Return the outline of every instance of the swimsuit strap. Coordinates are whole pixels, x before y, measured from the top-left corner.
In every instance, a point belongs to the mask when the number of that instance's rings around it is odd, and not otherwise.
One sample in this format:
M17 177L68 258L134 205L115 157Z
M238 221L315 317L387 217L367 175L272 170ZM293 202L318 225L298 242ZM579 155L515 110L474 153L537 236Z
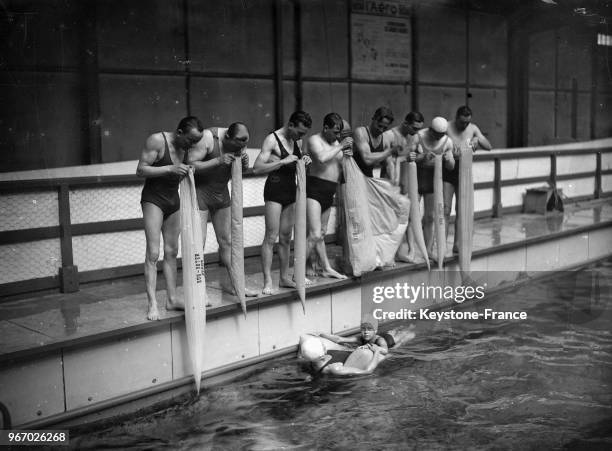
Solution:
M220 156L222 152L221 151L221 147L219 135L219 131L218 127L214 127L210 129L213 136L214 141L213 144L213 154L216 154L215 157Z
M370 147L372 153L383 150L383 138L381 134L381 141L378 146L374 147L372 140L371 134L368 127L369 126L365 126L366 131L368 135L368 143Z
M294 147L293 154L297 156L298 158L302 158L301 150L298 144L297 145L297 141L294 141Z
M166 164L168 164L168 160L170 165L174 164L171 158L170 153L168 142L164 132L162 130L162 135L164 139L165 143L164 155L160 158L159 162L163 162L165 157L166 158L167 158Z
M281 158L284 158L289 155L288 151L286 149L275 132L272 133L276 139L277 143L278 143L281 154ZM283 156L283 151L286 155L287 156Z

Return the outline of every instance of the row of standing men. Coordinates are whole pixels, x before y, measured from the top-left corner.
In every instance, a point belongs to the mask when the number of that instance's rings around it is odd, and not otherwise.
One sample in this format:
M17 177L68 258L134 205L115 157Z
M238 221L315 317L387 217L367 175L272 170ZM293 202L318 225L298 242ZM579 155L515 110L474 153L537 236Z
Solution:
M308 112L295 111L284 126L271 133L265 138L253 167L254 174L268 174L264 188L265 214L265 235L261 250L264 285L261 291L246 290L246 295L270 294L274 291L271 271L274 245L278 239L281 287L296 287L289 273L290 240L294 222L295 182L295 161L303 159L308 169L307 183L307 226L309 265L308 276L347 278L331 266L327 256L324 239L336 188L343 180L341 160L352 156L366 177L373 177L373 167L381 166L381 176L399 185L398 166L403 159L417 162L419 192L424 202L423 223L425 240L429 251L433 245L433 179L434 153L442 153L444 160L444 200L447 223L458 184L458 166L454 163L461 157L461 144L468 141L473 149L491 149L491 145L476 125L471 122L472 112L468 106L461 106L452 121L437 116L426 129L423 115L418 112L409 112L399 125L391 127L395 117L388 107L380 107L374 112L370 124L351 130L350 125L336 113L329 113L324 118L321 131L303 140L313 124ZM196 116L182 118L175 131L154 133L147 138L138 163L137 175L145 179L141 200L146 240L146 253L144 270L148 307L148 320L160 319L156 296L157 265L161 236L164 243L164 259L162 265L167 291L166 308L170 310L183 308L176 291L176 262L180 224L178 183L193 167L204 242L210 217L219 246L220 259L226 268L230 267L231 243L229 182L233 160L240 158L244 170L249 169L249 159L246 149L249 139L249 130L243 122L234 122L228 128L205 128ZM221 283L223 291L234 292L225 273ZM417 261L412 245L408 261Z

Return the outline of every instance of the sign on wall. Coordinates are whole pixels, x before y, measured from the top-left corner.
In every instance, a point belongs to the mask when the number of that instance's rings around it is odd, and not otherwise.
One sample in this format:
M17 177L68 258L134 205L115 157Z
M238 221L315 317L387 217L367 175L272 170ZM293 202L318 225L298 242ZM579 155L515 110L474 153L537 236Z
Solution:
M408 0L385 1L361 0L352 0L351 23L352 77L357 78L395 80L409 80L411 69L411 46L410 6Z

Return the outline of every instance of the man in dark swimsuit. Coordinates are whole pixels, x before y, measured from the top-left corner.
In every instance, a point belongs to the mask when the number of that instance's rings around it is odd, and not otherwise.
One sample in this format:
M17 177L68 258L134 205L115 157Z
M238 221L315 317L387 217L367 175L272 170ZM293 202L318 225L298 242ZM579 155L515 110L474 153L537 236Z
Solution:
M389 127L394 119L392 111L386 107L380 107L375 112L371 120L370 125L356 128L354 132L354 136L356 152L354 154L355 161L363 173L368 177L373 178L373 167L383 164L380 176L382 178L387 178L385 163L388 157L392 155L395 149L390 147L385 148L383 134Z
M181 119L175 132L159 132L148 137L137 167L137 176L146 178L141 199L146 241L146 255L144 269L148 307L147 319L158 320L159 316L156 297L157 263L159 257L160 235L163 235L164 249L163 271L166 282L167 298L166 309L182 308L176 296L176 258L178 251L178 238L180 231L180 216L178 212L180 205L178 190L179 180L188 173L188 166L184 164L186 152L201 141L203 134L203 125L198 118L192 116Z
M453 170L443 169L444 193L444 211L447 225L448 224L451 212L453 196L458 192L459 178L459 162L461 155L463 145L467 144L474 152L478 149L483 149L489 151L492 149L491 144L476 125L471 122L472 116L472 110L467 106L460 106L457 111L454 121L449 121L447 134L452 140L455 147L453 153L454 158L458 161ZM457 241L458 231L458 223L457 218L458 210L456 201L455 206L455 215L456 213L453 253L458 253ZM447 226L447 235L449 229Z
M279 287L295 288L295 284L289 274L290 241L295 220L294 211L296 192L296 177L295 162L302 157L307 165L311 161L309 156L301 157L302 138L308 131L313 123L309 114L302 111L296 111L290 117L287 125L268 135L262 144L261 151L254 164L253 169L254 174L269 174L265 183L264 192L266 230L261 249L261 254L264 282L262 294L273 294L271 270L273 257L273 247L278 238L278 254L280 262L280 276Z
M352 137L346 137L339 142L344 124L342 118L336 113L329 113L324 118L322 131L309 137L307 141L307 152L312 160L307 179L307 191L308 253L311 267L307 274L342 279L348 278L333 269L327 257L324 240L334 195L342 174L341 162L344 155L352 156ZM321 272L317 273L314 268L314 257L310 254L315 252L321 267Z
M236 121L227 128L213 128L204 130L202 141L195 148L190 150L188 157L189 164L195 168L195 177L196 189L202 225L203 242L206 243L207 222L210 214L219 247L219 253L222 264L229 270L231 263L231 200L228 188L228 183L231 178L231 165L235 158L241 158L243 170L247 170L249 162L246 147L249 137L249 131L245 124ZM228 277L224 277L221 282L222 289L233 295L234 291L229 282L229 272ZM256 292L246 289L245 296L257 296Z

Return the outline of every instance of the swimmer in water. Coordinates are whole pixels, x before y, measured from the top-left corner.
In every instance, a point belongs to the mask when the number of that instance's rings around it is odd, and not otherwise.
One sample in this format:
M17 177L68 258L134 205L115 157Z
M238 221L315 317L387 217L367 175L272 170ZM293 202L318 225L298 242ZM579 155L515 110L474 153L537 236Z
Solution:
M378 350L382 355L386 355L391 348L414 338L413 325L406 331L399 329L400 328L377 334L377 328L370 322L363 322L360 327L361 333L358 335L350 337L342 337L337 335L322 333L319 336L338 344L356 344L362 349Z
M335 335L322 333L313 335L305 335L300 338L300 355L310 362L316 374L350 375L369 374L375 370L379 363L385 359L390 349L414 338L413 325L406 330L399 328L378 335L377 330L372 323L364 322L361 326L361 334L354 337L342 337ZM360 346L356 349L348 348L343 344L356 344Z
M320 338L313 336L304 336L300 342L300 355L310 363L315 374L328 374L340 376L358 375L371 374L385 357L379 350L372 351L368 349L346 350L348 349L327 349Z

